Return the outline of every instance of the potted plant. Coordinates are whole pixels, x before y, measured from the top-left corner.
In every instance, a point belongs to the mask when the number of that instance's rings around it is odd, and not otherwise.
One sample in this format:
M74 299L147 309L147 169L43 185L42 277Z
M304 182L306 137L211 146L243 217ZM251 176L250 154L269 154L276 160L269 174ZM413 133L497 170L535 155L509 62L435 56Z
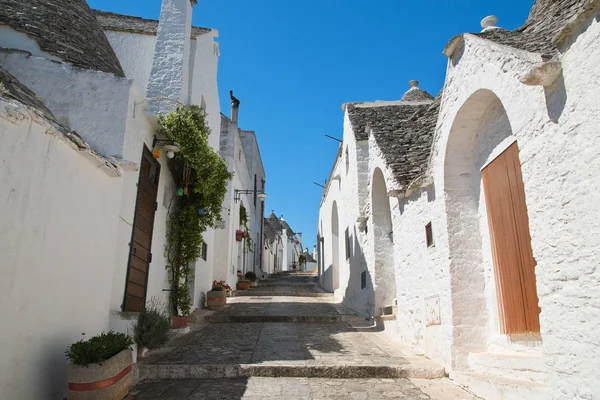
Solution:
M236 229L236 241L241 242L246 236L246 232L238 229L237 231Z
M133 327L133 338L138 347L138 357L142 357L146 350L153 350L162 346L168 342L172 336L171 327L171 321L167 313L163 304L153 297L149 303L139 315L137 320Z
M227 302L226 298L227 294L231 289L224 281L213 281L212 289L207 292L207 308L213 310L217 310L222 308Z
M68 347L65 353L68 360L67 372L69 395L69 399L75 400L84 399L94 399L99 398L111 400L120 400L127 396L132 380L132 353L131 346L134 342L129 335L112 331L95 336L88 340L81 340Z
M245 290L249 289L250 285L250 281L249 281L245 279L241 279L239 280L238 280L236 288L238 289L236 290Z
M252 271L247 271L245 275L245 279L249 281L252 287L256 287L257 285L257 278L256 274Z

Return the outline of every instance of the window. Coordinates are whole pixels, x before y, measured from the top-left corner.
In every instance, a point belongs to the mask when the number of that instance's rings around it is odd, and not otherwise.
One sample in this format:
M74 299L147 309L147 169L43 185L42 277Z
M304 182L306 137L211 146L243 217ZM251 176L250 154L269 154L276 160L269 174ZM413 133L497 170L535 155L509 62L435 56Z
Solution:
M434 245L433 235L432 230L432 226L431 222L427 224L425 228L426 232L426 239L427 247L433 247Z
M351 254L350 247L350 242L349 229L348 227L345 231L345 244L346 258L347 260L350 258Z
M365 271L364 270L361 274L361 289L365 289L366 287L366 280L367 272Z
M206 243L202 243L202 245L201 258L206 261L207 259L207 245Z

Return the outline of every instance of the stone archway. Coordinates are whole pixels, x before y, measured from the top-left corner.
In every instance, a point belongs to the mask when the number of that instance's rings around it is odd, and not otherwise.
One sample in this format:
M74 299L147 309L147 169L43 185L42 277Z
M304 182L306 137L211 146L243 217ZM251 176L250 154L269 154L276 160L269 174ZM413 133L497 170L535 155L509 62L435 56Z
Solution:
M333 292L339 288L339 220L337 203L334 201L332 206L331 223L331 238L332 260L332 264L330 270L331 278L331 287Z
M445 152L444 175L444 193L447 219L453 330L452 363L455 368L468 367L468 353L485 351L490 334L499 333L499 312L502 313L502 300L499 296L497 260L492 253L493 237L490 242L490 230L486 206L486 196L490 196L489 186L496 183L487 181L484 195L481 169L489 165L512 144L516 147L511 125L502 101L490 90L478 90L465 102L457 113L450 132ZM520 164L517 153L515 163L520 177ZM527 224L527 245L530 240Z
M378 316L382 314L382 307L391 306L396 295L395 286L395 277L393 261L393 236L390 203L387 187L384 176L380 168L376 168L373 174L371 185L371 197L374 253L375 269L374 267L375 283L375 303L374 315Z

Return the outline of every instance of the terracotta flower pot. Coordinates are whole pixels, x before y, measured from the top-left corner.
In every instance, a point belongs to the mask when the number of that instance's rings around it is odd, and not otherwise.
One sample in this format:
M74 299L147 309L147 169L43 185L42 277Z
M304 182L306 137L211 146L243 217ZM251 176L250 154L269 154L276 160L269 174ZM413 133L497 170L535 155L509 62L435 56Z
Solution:
M245 290L249 289L250 285L250 283L248 282L238 282L236 288L237 286L237 290Z
M187 322L187 317L179 316L173 316L171 319L171 328L173 329L177 329L186 328L187 326L188 320Z
M69 393L69 399L76 400L101 399L114 400L120 400L127 396L129 392L129 387L132 383L132 351L128 349L122 351L111 358L101 363L84 366L68 364L67 369L67 373Z
M227 291L207 291L207 308L211 310L217 310L221 308L225 305L227 301L226 296L227 298Z

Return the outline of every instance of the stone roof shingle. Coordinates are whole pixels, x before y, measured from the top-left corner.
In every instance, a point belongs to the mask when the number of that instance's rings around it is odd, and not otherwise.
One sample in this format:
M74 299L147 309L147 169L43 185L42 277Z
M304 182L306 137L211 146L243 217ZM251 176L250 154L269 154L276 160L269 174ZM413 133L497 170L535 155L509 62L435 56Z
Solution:
M588 10L598 8L600 1L596 0L536 0L524 25L513 31L501 29L494 29L479 33L475 35L502 45L506 45L518 49L536 53L551 55L557 51L555 40L558 34L578 15Z
M35 40L43 51L75 66L87 69L96 70L114 74L121 77L125 76L117 57L88 5L85 0L0 0L0 25L5 24Z
M422 177L427 170L441 102L441 92L431 104L418 106L412 116L405 120L398 123L395 129L387 131L373 130L374 138L382 152L387 165L391 170L398 184L405 190L413 182Z
M416 86L419 82L411 81L412 88L404 95L401 101L389 102L357 103L348 103L346 107L356 140L367 140L371 131L374 139L381 151L385 162L392 172L397 183L403 187L407 186L426 172L439 110L441 94L435 99L430 94Z
M131 16L98 10L93 10L94 13L101 27L106 31L116 31L134 33L148 35L157 35L159 20L146 19L135 16ZM213 29L193 26L191 37L195 37L211 31Z

